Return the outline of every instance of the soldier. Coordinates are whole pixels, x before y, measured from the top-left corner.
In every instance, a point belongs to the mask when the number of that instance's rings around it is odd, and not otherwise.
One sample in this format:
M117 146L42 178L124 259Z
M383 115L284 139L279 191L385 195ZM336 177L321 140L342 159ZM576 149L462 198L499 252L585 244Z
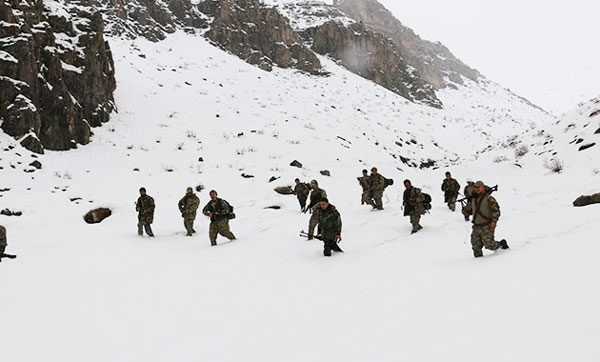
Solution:
M209 238L210 238L211 246L216 246L217 235L219 234L231 240L235 240L236 238L234 234L230 231L228 214L229 216L231 209L228 203L224 200L217 197L218 193L214 190L211 190L209 194L211 199L202 210L204 215L210 217Z
M445 195L445 201L448 205L448 206L451 211L455 211L456 202L460 187L459 183L454 179L452 177L450 172L446 172L445 175L446 178L444 180L441 188Z
M410 221L412 226L412 230L411 235L417 232L423 228L420 224L421 215L425 214L425 209L423 204L424 200L424 196L419 188L413 187L410 180L404 180L405 190L403 196L404 216L410 216Z
M5 227L0 225L0 263L2 260L2 258L8 258L12 259L16 258L16 255L5 254L5 250L7 246L7 240L6 231Z
M306 184L305 183L301 183L299 179L297 177L295 180L296 185L294 189L294 195L296 195L300 204L302 212L304 210L306 206L306 202L310 191L310 187Z
M370 182L371 188L371 195L374 200L373 208L379 210L383 210L383 205L382 200L383 194L385 187L385 177L378 173L377 167L373 167L371 170Z
M465 187L463 194L465 198L467 198L471 196L476 193L476 192L473 180L471 178L467 178L467 181L466 179L467 184ZM469 216L467 213L463 212L465 219L466 222L470 221ZM463 210L466 210L466 206L463 206Z
M466 215L473 215L473 225L471 237L471 243L475 258L484 256L482 251L483 247L489 250L496 250L499 248L506 249L510 248L504 239L499 242L495 241L494 235L497 222L501 214L499 206L495 198L491 195L489 190L482 181L477 181L474 185L477 196L471 199L467 207L463 212Z
M147 235L151 237L155 237L154 236L151 226L153 222L154 211L155 207L154 199L150 196L146 194L146 190L143 186L139 190L140 196L136 203L136 210L138 213L138 235L143 236L144 228Z
M335 206L330 204L328 199L324 197L320 201L320 206L318 228L318 233L324 244L324 256L331 256L331 251L342 252L344 251L338 246L338 242L341 241L341 234L342 224L341 217Z
M188 187L186 190L186 195L179 201L178 206L184 220L184 226L187 232L186 236L192 236L192 234L196 232L193 227L196 216L196 212L199 206L200 200L194 193L192 188Z
M309 225L308 238L309 240L313 239L314 235L314 230L319 221L319 209L318 207L321 199L327 197L325 190L319 188L317 180L312 180L310 184L312 189L310 196L310 203L305 210L311 209L312 215L309 221Z
M368 171L364 168L362 172L363 176L362 177L358 177L359 184L362 188L361 204L363 205L366 204L371 206L374 208L376 207L372 199L371 194L371 187L370 178L368 175Z

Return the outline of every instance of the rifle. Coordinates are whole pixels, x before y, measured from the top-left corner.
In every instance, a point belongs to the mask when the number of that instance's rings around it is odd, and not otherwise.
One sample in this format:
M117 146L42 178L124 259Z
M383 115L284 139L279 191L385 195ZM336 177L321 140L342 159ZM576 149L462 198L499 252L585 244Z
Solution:
M301 231L300 233L300 237L310 238L308 237L312 236L308 233L304 231ZM318 240L321 240L322 242L322 237L319 235L315 235L317 236L314 236L312 237Z
M465 197L459 200L456 201L459 202L460 202L464 208L468 202L470 200L478 196L478 194L474 192L473 194L469 195L465 195ZM498 191L498 185L497 185L487 190L486 191L487 194L491 194L496 191Z

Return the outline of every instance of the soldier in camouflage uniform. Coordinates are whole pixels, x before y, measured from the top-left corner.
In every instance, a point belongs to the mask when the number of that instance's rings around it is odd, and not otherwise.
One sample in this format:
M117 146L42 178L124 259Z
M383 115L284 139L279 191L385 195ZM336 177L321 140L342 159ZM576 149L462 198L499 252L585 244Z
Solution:
M196 216L196 212L199 206L200 202L199 198L195 195L192 188L188 187L186 191L186 195L179 201L178 206L184 220L184 226L187 232L186 236L192 236L192 234L196 232L193 227Z
M215 190L211 190L209 194L211 199L203 209L203 215L210 217L211 222L209 229L209 236L212 247L217 245L216 241L218 234L222 235L230 240L235 240L236 238L234 234L230 231L228 214L231 212L229 205L225 200L217 197L217 193Z
M301 183L299 179L297 177L295 180L296 185L294 189L294 195L296 195L298 199L302 211L304 210L306 206L306 202L310 191L310 187L306 184L305 183Z
M322 198L320 202L319 211L318 233L324 244L324 256L331 256L331 251L342 252L344 251L338 246L338 243L341 239L341 234L342 224L341 217L335 206L330 204L328 198Z
M136 210L138 213L138 235L143 236L144 228L147 235L151 237L155 237L154 236L151 226L153 222L154 212L155 206L154 199L150 196L146 194L146 189L143 187L139 189L140 196L136 203Z
M470 178L466 179L467 185L465 186L463 194L465 198L467 198L471 196L476 192L473 180ZM469 216L466 212L463 212L465 219L465 221L470 221ZM466 211L466 206L464 206L462 210Z
M362 205L366 204L371 206L374 208L376 207L372 199L371 194L371 185L370 178L366 169L365 168L362 172L363 176L357 178L359 182L359 184L362 188L361 203Z
M445 197L445 201L451 211L455 211L457 197L460 189L459 183L454 179L452 177L450 172L446 172L445 176L447 177L444 180L441 188L444 193Z
M6 231L5 227L0 225L0 263L2 260L2 258L7 258L12 259L16 258L16 255L14 255L6 254L5 252L7 245L7 238Z
M373 167L371 170L370 182L371 188L371 195L374 200L374 205L372 206L378 210L383 210L383 204L382 199L385 187L385 177L378 173L377 167Z
M412 226L412 230L411 235L424 228L420 224L421 215L425 214L426 212L423 202L424 202L424 196L419 188L413 187L410 180L404 180L405 190L403 196L404 216L410 216L410 221Z
M316 180L312 180L310 184L311 184L312 190L310 196L310 203L306 210L311 209L312 215L309 221L309 225L308 238L309 240L313 239L314 235L314 230L319 221L319 216L320 208L318 207L321 199L327 197L325 190L319 188L318 184Z
M474 185L476 190L477 196L470 201L467 207L463 212L468 215L473 215L473 225L471 237L472 248L475 257L483 257L483 247L489 250L496 250L499 248L508 249L509 247L504 239L499 242L495 241L494 234L497 222L501 214L499 206L496 200L489 192L489 190L482 181L477 181Z

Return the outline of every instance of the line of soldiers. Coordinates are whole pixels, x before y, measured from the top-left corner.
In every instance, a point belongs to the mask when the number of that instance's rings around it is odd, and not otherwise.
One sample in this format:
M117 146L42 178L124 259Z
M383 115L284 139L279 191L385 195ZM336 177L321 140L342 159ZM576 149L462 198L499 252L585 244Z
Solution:
M212 246L218 245L216 242L218 234L231 240L236 240L235 235L230 231L229 220L232 216L232 209L228 202L220 198L214 189L209 192L210 197L209 201L202 210L202 214L210 218L209 237ZM153 223L155 207L154 199L146 193L146 189L143 187L139 189L140 196L136 203L136 210L138 213L138 235L142 236L145 229L147 236L154 237L151 225ZM186 236L191 236L195 233L194 226L197 210L200 204L200 200L191 187L187 187L185 195L178 201L178 207L181 214L186 232Z

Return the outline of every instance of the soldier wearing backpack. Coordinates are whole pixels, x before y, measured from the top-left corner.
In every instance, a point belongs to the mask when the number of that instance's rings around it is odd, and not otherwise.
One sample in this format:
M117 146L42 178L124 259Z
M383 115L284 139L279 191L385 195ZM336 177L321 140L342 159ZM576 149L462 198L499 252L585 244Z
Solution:
M453 179L450 172L445 172L445 178L443 181L441 189L444 193L446 203L451 211L455 211L456 203L457 199L460 189L460 185L456 179Z
M366 169L363 169L362 172L363 176L357 178L362 189L361 202L362 205L366 204L372 206L374 209L376 206L373 201L371 195L371 185L370 178Z
M308 184L300 182L300 181L297 177L295 180L296 185L293 191L294 191L294 195L296 195L298 199L301 209L302 210L304 210L306 206L306 202L309 194L310 192L310 187Z
M229 219L233 217L232 208L227 201L217 197L217 193L215 190L211 190L209 194L211 199L203 209L203 214L209 217L211 222L209 228L209 235L211 246L217 246L216 240L218 234L232 240L236 239L235 235L230 230L229 223Z
M473 225L471 237L471 241L474 257L483 257L482 249L485 248L489 250L505 249L509 249L508 243L504 239L499 242L495 241L494 233L496 228L497 222L501 214L499 206L495 199L490 193L494 190L486 187L482 181L477 181L474 185L477 196L472 198L463 213L466 215L473 215Z
M424 204L425 198L425 194L422 193L420 189L412 186L411 181L407 179L404 181L405 189L403 196L404 216L410 216L410 221L412 226L412 230L411 235L417 232L423 228L420 224L420 219L422 215L426 213L426 209Z
M386 187L386 180L384 176L378 173L376 166L371 169L370 181L371 189L371 195L374 200L374 209L383 210L383 204L382 199L385 187Z
M200 202L199 198L195 195L192 188L188 187L184 196L178 203L178 207L184 220L184 226L186 230L187 236L191 236L195 231L193 227L196 216L196 213L199 206Z

